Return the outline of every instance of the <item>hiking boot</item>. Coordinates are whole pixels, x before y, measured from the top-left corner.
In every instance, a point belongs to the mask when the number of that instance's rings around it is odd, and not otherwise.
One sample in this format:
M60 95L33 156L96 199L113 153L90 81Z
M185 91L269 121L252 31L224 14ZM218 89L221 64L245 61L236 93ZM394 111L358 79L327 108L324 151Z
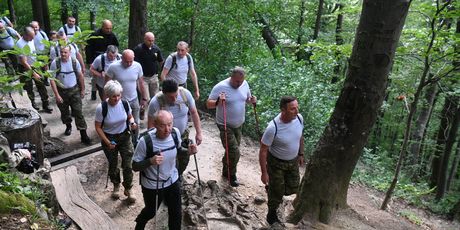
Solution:
M44 102L43 105L43 110L44 112L49 113L51 114L53 110L49 105L48 102Z
M239 183L237 179L236 175L232 175L231 177L230 175L230 185L233 187L238 187L239 185Z
M96 91L91 91L91 100L94 100L92 101L96 100Z
M33 108L38 111L39 109L39 107L34 103L36 102L33 102L31 103Z
M277 222L280 223L280 221L277 216L276 210L271 210L269 209L266 219L269 224L271 225Z
M131 189L125 189L124 191L124 195L128 197L126 200L130 203L134 203L136 202L136 198L134 194L131 194L133 193L129 190Z
M112 199L119 199L120 195L119 196L120 184L114 184L114 186L113 190L111 194Z
M72 128L71 124L66 124L66 128L64 134L64 135L69 136L71 135Z
M80 130L81 139L81 143L83 143L87 145L90 145L91 143L91 141L86 132L86 130Z
M139 117L140 120L144 120L145 114L145 110L142 106L142 108L140 108Z

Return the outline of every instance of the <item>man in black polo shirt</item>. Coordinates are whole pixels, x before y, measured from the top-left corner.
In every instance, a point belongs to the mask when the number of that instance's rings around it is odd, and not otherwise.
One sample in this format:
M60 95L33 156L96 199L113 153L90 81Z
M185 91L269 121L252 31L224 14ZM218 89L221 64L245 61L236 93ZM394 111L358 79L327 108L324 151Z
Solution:
M154 44L155 40L155 35L151 32L147 32L144 36L144 42L137 45L133 50L135 54L135 60L141 64L144 76L144 91L148 100L154 97L159 90L159 82L158 77L159 67L163 63L163 59L161 51L158 46ZM144 116L145 109L141 107L140 112L140 119L143 120Z

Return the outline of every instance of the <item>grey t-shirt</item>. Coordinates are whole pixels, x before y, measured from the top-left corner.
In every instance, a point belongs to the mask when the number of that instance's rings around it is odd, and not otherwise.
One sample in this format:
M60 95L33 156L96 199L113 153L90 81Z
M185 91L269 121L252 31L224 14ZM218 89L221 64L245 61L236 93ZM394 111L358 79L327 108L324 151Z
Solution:
M118 54L118 58L116 58L113 60L112 61L107 58L107 54L106 53L100 55L95 58L92 64L93 68L99 71L100 71L104 70L105 72L107 71L110 64L114 63L120 60L122 55ZM96 81L96 84L100 87L104 87L105 83L105 79L101 77L95 77ZM105 67L103 68L101 67L102 63L101 58L102 60L102 55L104 56Z
M190 91L182 87L179 87L178 92L177 98L174 104L165 104L163 109L170 111L173 115L174 120L173 121L173 126L179 129L181 135L185 130L187 128L189 108L195 108L195 102ZM148 112L148 116L153 117L154 113L160 110L160 104L158 98L162 93L160 92L152 98L149 104ZM186 98L186 103L182 96L184 95ZM190 107L187 107L187 103L188 105ZM182 94L181 92L182 89Z
M168 74L165 78L171 78L175 80L178 84L182 84L186 83L188 72L190 70L194 68L194 64L193 59L190 54L186 54L191 56L190 57L190 67L188 65L188 61L186 56L180 58L176 51L175 53L169 55L165 62L164 67L165 68L169 70ZM171 69L173 56L174 54L176 57L176 65Z
M0 32L0 48L2 48L4 50L9 50L13 49L15 43L15 39L19 38L19 35L17 31L10 27L3 27L6 29L2 32Z
M122 100L120 100L115 106L111 106L108 102L107 105L107 114L104 120L104 123L102 128L105 133L112 134L119 134L124 132L127 128L126 120L128 115L127 115L123 105ZM96 108L95 121L102 122L103 118L102 111L102 102ZM131 109L129 106L129 114L131 114Z
M226 96L226 111L227 125L233 128L237 128L243 124L245 120L245 108L247 99L251 97L250 87L245 79L242 84L239 88L235 89L230 85L230 78L227 78L214 86L208 98L208 99L217 100L221 92L224 92ZM216 109L216 120L217 124L224 125L223 106L220 102L219 105Z
M121 61L111 64L107 70L106 74L110 79L119 81L122 86L123 90L122 98L130 102L137 98L137 80L143 76L142 66L138 62L134 61L130 67L126 68L123 66Z
M64 26L66 27L67 28L67 32L66 36L69 38L74 36L74 33L78 31L79 32L81 32L80 28L75 25L71 28L69 28L67 24L63 24L65 25L58 30L59 33L59 31L63 31L65 34Z
M61 66L60 73L55 77L59 80L63 87L62 88L66 89L71 88L77 85L78 80L76 75L73 69L71 57L70 59L66 62L61 61ZM50 71L56 71L59 67L55 65L57 65L56 60L55 60L51 63L50 67ZM81 72L81 68L80 63L76 60L75 59L76 68L75 72Z
M35 54L36 52L35 45L33 40L29 41L27 41L22 38L17 41L16 46L19 48L23 48L27 45L30 49L31 54ZM30 66L31 65L35 62L36 58L34 55L27 55L27 62ZM22 56L21 54L20 56Z
M165 151L160 151L163 156L163 161L159 168L159 189L168 187L178 180L178 172L176 166L176 162L177 150L175 146L174 140L171 134L166 139L158 139L156 136L156 128L148 132L152 140L153 148L153 152L170 148L172 149ZM141 185L149 189L157 189L157 181L156 181L158 173L157 169L157 165L151 165L144 170L145 176L141 176ZM133 162L139 162L145 160L146 156L146 144L144 138L140 138L134 153L133 158ZM173 128L172 132L176 132L178 139L180 145L181 140L179 131L177 128ZM146 177L151 178L147 179Z
M299 116L292 120L288 123L283 123L280 119L281 114L279 114L273 119L276 123L276 128L273 120L269 122L267 127L262 137L261 142L269 147L270 153L275 157L279 159L286 160L291 160L297 157L298 155L300 144L300 138L302 137L303 125L303 118L301 114L297 114ZM274 136L276 131L276 137Z
M50 47L50 60L54 60L56 57L60 57L60 51L61 49L59 45L54 45ZM79 49L77 45L73 43L69 43L70 49L71 49L70 52L71 57L76 58L77 58L77 54L79 51Z

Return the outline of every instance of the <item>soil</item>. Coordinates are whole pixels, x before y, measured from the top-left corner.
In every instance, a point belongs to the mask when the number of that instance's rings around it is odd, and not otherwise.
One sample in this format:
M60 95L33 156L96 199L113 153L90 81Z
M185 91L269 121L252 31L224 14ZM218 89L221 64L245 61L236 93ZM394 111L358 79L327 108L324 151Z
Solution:
M243 138L241 145L241 154L237 175L241 185L236 188L230 187L227 180L221 177L222 159L224 152L219 136L219 132L212 118L208 116L202 116L203 141L196 156L199 170L197 171L193 156L185 172L182 186L183 202L183 229L268 229L269 227L265 220L267 210L265 189L260 180L260 172L258 160L258 143L248 138ZM303 220L297 225L285 224L273 226L271 228L290 229L460 229L460 224L456 222L450 222L423 210L412 207L401 200L393 200L388 211L379 210L384 194L358 184L351 184L348 193L348 209L338 211L329 225ZM107 187L107 162L103 152L97 152L91 155L72 161L77 168L81 177L81 182L88 196L96 203L123 229L134 229L134 220L143 207L143 199L138 180L140 176L135 172L133 191L137 198L135 204L128 204L124 195L117 200L113 200L110 196L113 185L109 182ZM73 128L72 136L64 136L65 127L59 119L59 112L52 98L54 110L52 114L41 113L48 122L48 129L52 138L57 138L63 141L67 149L72 150L85 146L80 143L79 133ZM93 144L97 144L98 140L94 127L94 112L99 100L93 101L89 100L89 86L86 86L88 92L84 101L84 112L88 127L88 134L93 139ZM284 197L283 206L278 210L280 219L284 221L292 208L294 196ZM161 205L158 220L159 229L167 229L167 212L165 207ZM411 222L399 214L404 212L413 214L419 220ZM154 229L155 223L153 218L145 229ZM197 182L197 176L198 171L201 180L200 187ZM141 124L141 129L145 129L146 119ZM75 225L70 229L79 229ZM194 137L193 130L191 136Z

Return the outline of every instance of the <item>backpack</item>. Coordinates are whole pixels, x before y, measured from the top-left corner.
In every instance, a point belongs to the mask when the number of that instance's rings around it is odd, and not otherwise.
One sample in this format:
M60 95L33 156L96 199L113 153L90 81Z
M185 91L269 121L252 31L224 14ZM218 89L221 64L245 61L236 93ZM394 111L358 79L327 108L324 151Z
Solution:
M58 42L54 47L56 57L60 57L60 46ZM71 48L73 47L76 51L77 49L77 48L75 44L73 43L67 44L72 47Z
M101 127L103 127L105 119L106 115L107 117L108 109L108 105L107 101L103 101L101 102L102 106L102 114L103 118L101 122ZM122 99L122 103L126 113L127 117L126 124L128 129L129 127L129 105L127 101L123 100Z
M64 32L67 36L68 34L67 26L65 23L63 26ZM79 31L80 29L76 24L75 27L75 32ZM73 35L72 33L71 35Z
M41 30L39 30L39 32L41 35L44 40L46 38L46 34Z
M177 53L173 53L175 54L171 54L172 58L172 62L170 70L174 68L175 66L177 70ZM186 72L189 72L190 68L191 58L190 54L187 53L186 56L187 57L188 71Z
M76 72L77 68L76 66L77 64L77 60L75 58L71 57L72 63L72 70L74 71L68 72L63 72L61 73L67 74L71 73L73 72L77 78L77 70ZM56 68L58 69L56 73L56 76L58 76L61 72L61 61L59 57L58 57L55 59L56 63Z
M153 144L152 139L149 134L149 132L155 130L155 128L152 128L148 130L139 135L140 136L139 139L142 138L144 139L146 147L146 158L150 158L158 154L160 152L158 151L153 151ZM170 147L165 149L160 150L163 151L167 151L176 148L179 154L179 150L181 149L181 145L180 147L179 142L178 136L174 128L171 133L172 137L174 141L175 146Z
M273 139L276 137L277 133L277 125L275 121L275 119L272 120L275 126L275 133ZM297 117L297 118L302 125L303 125L303 122L299 116L298 114Z
M159 104L161 110L164 110L167 104L166 99L162 91L160 91L157 95L157 100ZM185 103L187 107L189 107L189 103L185 93L185 91L183 87L179 86L178 89L180 95L181 95L184 105ZM179 104L179 108L181 105L182 104Z
M101 54L101 67L102 69L98 72L103 72L105 69L105 58L104 54ZM120 60L120 56L118 55L116 55L116 59L119 60Z

